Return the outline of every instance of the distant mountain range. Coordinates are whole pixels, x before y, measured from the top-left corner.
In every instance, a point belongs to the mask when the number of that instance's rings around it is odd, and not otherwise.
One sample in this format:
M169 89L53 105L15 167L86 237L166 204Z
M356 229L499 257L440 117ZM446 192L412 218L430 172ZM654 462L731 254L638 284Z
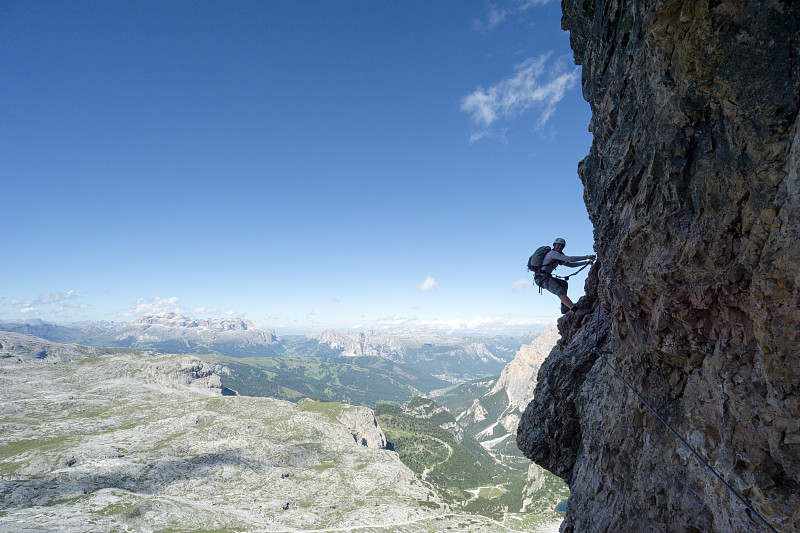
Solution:
M395 362L405 364L444 378L456 376L461 378L491 375L499 373L512 358L521 344L520 340L500 337L483 337L479 338L448 336L441 335L422 328L409 328L401 330L385 332L350 332L328 331L310 334L307 338L327 347L345 357L370 356L379 356Z
M196 319L171 313L143 317L133 322L84 322L62 326L35 320L24 322L0 322L0 330L32 335L54 342L79 344L97 347L129 348L165 353L196 354L216 354L231 357L278 357L283 356L346 357L377 356L447 380L460 380L499 374L527 338L491 337L464 337L446 336L418 328L387 332L350 332L326 331L302 337L278 338L273 330L256 328L252 322L241 318L223 319Z
M92 346L130 348L170 353L222 353L233 356L265 356L276 355L280 347L274 331L256 328L251 322L243 319L195 319L171 313L143 317L133 322L84 322L63 326L38 321L26 322L0 322L0 330L32 335L55 342L77 343Z

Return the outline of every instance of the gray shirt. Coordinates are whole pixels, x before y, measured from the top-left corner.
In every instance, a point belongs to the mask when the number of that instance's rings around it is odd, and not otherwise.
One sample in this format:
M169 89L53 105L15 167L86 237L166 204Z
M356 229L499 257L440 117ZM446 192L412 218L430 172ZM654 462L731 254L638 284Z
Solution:
M547 253L543 261L541 270L548 275L552 274L553 270L560 264L564 264L569 267L574 267L581 266L584 260L588 259L588 256L567 256L554 250Z

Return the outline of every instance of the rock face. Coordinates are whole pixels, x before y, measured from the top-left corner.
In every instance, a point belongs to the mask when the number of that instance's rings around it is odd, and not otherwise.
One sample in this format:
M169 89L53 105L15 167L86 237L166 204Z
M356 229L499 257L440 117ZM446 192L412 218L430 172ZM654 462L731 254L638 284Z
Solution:
M498 380L490 392L495 393L504 388L508 396L509 405L515 408L524 409L533 398L538 371L552 348L558 339L559 335L557 327L553 327L549 330L545 331L530 344L521 346L515 357L503 370Z
M210 395L223 395L223 389L219 373L230 371L225 367L215 367L194 357L183 357L178 359L180 367L174 368L174 361L170 361L172 368L165 368L163 364L156 363L149 365L145 371L148 377L154 382L165 387L176 388L188 388L204 392Z
M350 431L356 443L370 448L379 449L386 449L387 442L385 436L376 419L373 411L370 408L344 405L336 418L351 430Z
M593 146L579 167L587 208L595 229L595 247L600 259L587 280L587 296L558 323L562 337L542 367L534 398L520 421L518 445L528 457L570 482L571 496L562 531L765 531L769 530L693 457L592 350L596 342L622 375L776 531L792 532L800 521L800 110L800 3L792 2L636 0L632 1L564 0L562 26L569 31L576 62L583 66L583 93L592 108Z

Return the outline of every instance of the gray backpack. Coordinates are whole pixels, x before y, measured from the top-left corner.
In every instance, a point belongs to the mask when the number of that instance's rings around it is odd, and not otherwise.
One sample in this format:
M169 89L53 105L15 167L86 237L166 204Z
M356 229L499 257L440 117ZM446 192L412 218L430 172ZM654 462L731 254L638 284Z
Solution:
M549 246L542 246L537 249L530 257L527 264L528 270L533 272L537 272L541 269L543 261L548 252L550 252L552 248Z

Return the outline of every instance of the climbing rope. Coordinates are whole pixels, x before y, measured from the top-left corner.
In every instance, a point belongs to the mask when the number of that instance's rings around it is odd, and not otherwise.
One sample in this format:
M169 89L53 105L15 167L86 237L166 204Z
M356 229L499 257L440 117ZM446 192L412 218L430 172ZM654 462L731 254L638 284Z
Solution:
M600 312L600 306L598 302L595 332L595 345L593 351L601 358L622 381L650 410L693 454L699 460L701 464L708 468L717 479L722 482L727 489L748 509L757 516L760 520L768 529L774 533L778 533L752 506L729 485L713 467L708 464L690 444L673 429L670 425L617 370L603 355L598 349L598 336Z

